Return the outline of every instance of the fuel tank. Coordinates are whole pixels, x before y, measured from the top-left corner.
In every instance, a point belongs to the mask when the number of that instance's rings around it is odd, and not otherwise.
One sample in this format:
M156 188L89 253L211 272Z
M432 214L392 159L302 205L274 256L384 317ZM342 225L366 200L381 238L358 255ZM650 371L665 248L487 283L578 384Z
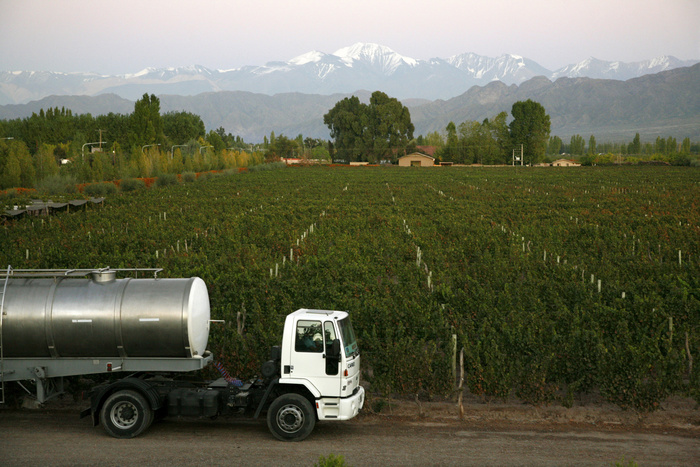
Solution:
M166 279L116 278L114 271L94 272L90 278L9 278L5 295L2 331L4 358L77 357L93 358L104 357L200 357L206 349L209 331L210 307L208 292L204 281L199 278Z

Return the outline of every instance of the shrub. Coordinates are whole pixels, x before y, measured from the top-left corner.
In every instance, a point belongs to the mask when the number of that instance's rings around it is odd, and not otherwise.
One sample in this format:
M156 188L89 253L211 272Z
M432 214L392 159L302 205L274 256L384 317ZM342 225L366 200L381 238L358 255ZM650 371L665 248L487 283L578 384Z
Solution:
M209 172L205 172L201 173L197 179L199 181L205 181L221 176L221 174L216 172L210 171Z
M162 187L164 186L177 185L179 182L176 174L161 174L156 180L156 186Z
M18 205L28 204L30 202L29 199L18 190L13 188L4 191L0 191L0 209L5 206L11 209L13 206Z
M76 186L77 182L73 177L66 175L52 175L41 180L37 185L38 190L49 194L53 194L76 193L77 189Z
M127 179L123 180L120 184L120 189L124 192L128 192L146 189L146 184L143 180L137 179L131 178L133 179Z
M327 456L320 456L319 462L314 465L317 467L343 467L348 466L343 455L336 455L332 453Z
M248 171L260 171L282 169L287 167L286 163L280 161L278 162L273 162L264 164L260 164L248 167Z
M197 173L191 172L186 172L182 174L182 182L193 182L197 179L196 174Z
M92 196L104 196L109 194L113 194L117 192L117 188L113 183L109 182L101 182L87 185L84 187L83 192L84 194Z

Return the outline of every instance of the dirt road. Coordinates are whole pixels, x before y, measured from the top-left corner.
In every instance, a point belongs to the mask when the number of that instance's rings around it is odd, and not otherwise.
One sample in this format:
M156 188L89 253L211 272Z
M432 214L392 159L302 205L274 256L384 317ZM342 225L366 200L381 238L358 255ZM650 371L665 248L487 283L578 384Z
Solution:
M75 409L0 410L0 464L6 466L47 465L272 465L314 465L323 454L343 455L348 465L611 465L622 459L635 461L640 465L700 465L700 429L696 411L690 415L690 423L640 424L632 427L617 421L580 423L570 420L562 424L548 416L537 419L519 417L516 410L489 410L494 416L468 410L466 419L462 421L438 407L422 407L422 416L409 406L404 412L397 408L392 414L369 414L344 423L320 423L306 441L299 443L283 443L273 439L264 422L244 419L194 420L166 420L156 423L141 437L130 440L119 440L108 437L100 427L93 428L88 419L79 419Z

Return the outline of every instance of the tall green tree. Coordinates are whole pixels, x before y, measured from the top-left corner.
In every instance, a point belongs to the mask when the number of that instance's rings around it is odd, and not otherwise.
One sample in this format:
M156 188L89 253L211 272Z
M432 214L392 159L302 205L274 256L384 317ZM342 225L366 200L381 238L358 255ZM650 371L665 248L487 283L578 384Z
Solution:
M511 140L514 147L519 148L522 144L524 158L524 162L528 164L533 164L541 161L544 157L550 133L550 118L542 105L529 99L526 101L519 101L513 104L511 111L513 119L510 124L510 128Z
M324 117L324 123L329 127L336 151L336 158L348 161L363 161L374 162L382 160L393 159L403 152L413 138L414 127L411 121L409 110L396 99L390 97L381 91L376 91L371 96L369 105L361 103L356 96L346 98L338 102Z
M683 139L681 146L681 153L684 154L690 154L690 150L691 144L690 138L687 137Z
M139 146L151 144L164 144L165 140L162 120L160 114L160 100L154 95L144 94L142 98L135 103L134 111L130 118L131 136L132 144Z
M288 138L283 134L281 134L274 139L274 144L270 144L268 151L266 154L266 158L271 161L280 158L289 158L294 157L299 150L297 140Z
M459 138L457 132L457 128L454 122L450 121L445 129L446 135L446 139L444 147L439 152L440 160L460 163L464 163L464 157L459 149Z
M489 127L492 139L495 139L498 148L493 163L500 164L506 163L510 157L512 148L510 137L509 128L507 123L508 115L506 111L501 112L489 121Z
M58 174L59 168L55 156L54 157L55 146L46 144L42 144L38 152L34 156L34 162L37 181L50 176Z
M591 135L589 139L588 153L594 156L597 152L597 148L596 139L594 135Z
M336 152L335 159L347 161L358 161L364 151L364 145L363 136L366 126L366 118L365 105L360 102L359 98L355 96L351 96L340 101L324 116L324 123L329 127L331 136L334 140L334 147Z
M412 124L409 110L397 100L380 91L376 91L371 96L367 112L368 133L371 137L369 148L368 160L375 162L382 160L395 160L397 155L406 148L409 142L413 137L414 125Z
M628 153L631 154L637 155L641 154L641 146L640 137L639 133L636 133L634 138L628 149Z
M205 126L200 116L187 112L183 111L181 112L169 112L164 114L161 118L163 126L163 131L167 136L172 145L180 145L185 144L191 140L196 140L201 137L205 137Z
M560 155L562 146L562 141L560 137L556 136L552 136L549 140L548 148L546 153L549 155Z
M576 134L571 137L569 149L569 153L575 155L583 155L585 151L585 142L584 138L580 135Z
M0 140L0 189L17 187L30 188L34 186L36 173L33 162L26 145L22 141L6 140Z

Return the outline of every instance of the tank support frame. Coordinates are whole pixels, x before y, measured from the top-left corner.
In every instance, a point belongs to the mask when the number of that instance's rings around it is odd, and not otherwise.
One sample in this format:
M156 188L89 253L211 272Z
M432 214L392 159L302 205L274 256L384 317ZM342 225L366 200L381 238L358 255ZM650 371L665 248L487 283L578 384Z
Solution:
M18 381L29 380L34 382L36 386L36 393L32 395L41 403L64 392L63 377L71 376L117 372L159 372L166 373L187 372L199 370L205 367L213 360L213 355L207 351L204 356L191 358L122 358L118 357L96 358L4 358L4 368L3 381ZM32 393L23 384L25 391Z

